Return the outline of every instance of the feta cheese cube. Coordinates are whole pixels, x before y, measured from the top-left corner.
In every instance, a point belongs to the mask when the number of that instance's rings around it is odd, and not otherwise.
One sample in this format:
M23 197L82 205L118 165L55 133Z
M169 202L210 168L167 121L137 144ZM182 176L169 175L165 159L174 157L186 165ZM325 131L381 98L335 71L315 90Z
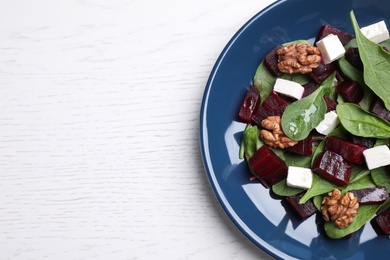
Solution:
M389 32L384 21L383 20L381 21L361 28L361 30L362 34L370 40L376 43L379 43L384 41L388 39L389 37Z
M336 128L339 123L339 119L337 114L334 110L326 113L324 118L315 129L318 132L321 134L326 135Z
M298 188L304 189L308 189L310 188L312 184L313 174L311 170L312 169L307 168L291 166L288 167L287 184L288 186Z
M366 163L369 170L377 168L388 165L390 164L390 152L389 148L385 145L380 145L370 148L369 148L363 151L363 154L365 158Z
M280 78L277 78L273 88L275 92L276 92L283 95L297 99L301 99L305 90L303 86L302 86L298 83L288 80Z
M323 60L325 64L328 64L338 59L343 56L345 52L345 47L344 49L343 45L337 35L331 34L330 34L319 40L316 44L317 48L320 50Z

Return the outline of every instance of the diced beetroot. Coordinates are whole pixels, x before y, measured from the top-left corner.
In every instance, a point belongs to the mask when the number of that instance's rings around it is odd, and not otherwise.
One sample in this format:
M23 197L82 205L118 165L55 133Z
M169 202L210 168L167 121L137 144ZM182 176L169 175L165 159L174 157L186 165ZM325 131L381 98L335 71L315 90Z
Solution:
M383 203L388 199L389 195L386 188L384 187L374 187L372 188L366 188L357 190L353 190L349 191L352 192L358 199L359 204L362 205L381 204Z
M360 57L359 53L358 48L355 48L351 47L349 48L348 48L344 55L344 56L348 62L356 68L360 70L363 70L363 64Z
M275 184L280 181L287 177L288 168L284 161L279 157L270 149L266 145L262 145L256 152L248 161L249 164L254 173L260 178L265 180L271 185Z
M257 109L253 115L252 119L256 124L261 125L261 121L269 116L281 116L283 113L288 104L285 100L284 100L274 91L272 91L269 95L264 101L261 105L259 105Z
M337 64L334 62L330 63L325 65L324 63L320 62L318 67L312 70L309 74L309 75L315 82L319 84L334 72L335 72L337 68Z
M337 35L342 43L344 45L348 43L353 37L354 39L354 35L348 33L337 28L333 27L329 25L322 25L315 41L316 42L328 35L331 34Z
M364 162L364 158L363 151L367 148L364 146L358 145L346 140L336 137L332 136L328 136L325 141L325 150L329 150L337 153L343 157L346 160L352 163L361 164Z
M247 123L252 123L252 117L257 107L260 102L260 94L256 87L252 85L250 85L239 111L239 119Z
M341 186L348 185L352 169L352 165L348 162L340 155L332 151L327 150L319 154L316 159L312 167L312 171L322 178L336 185Z
M390 208L378 215L373 218L373 222L377 224L380 229L386 234L389 235L390 233Z
M279 69L277 65L278 63L278 59L277 50L283 46L279 45L278 45L265 56L264 60L264 64L272 74L278 77L279 77L283 74Z
M323 97L326 103L327 107L327 112L328 112L332 111L336 109L337 103L329 97L325 95Z
M349 139L350 139L352 143L359 145L364 146L367 148L372 148L374 146L375 140L374 138L370 138L362 137L350 134Z
M286 148L286 150L294 153L306 156L308 156L312 155L312 145L313 143L311 134L309 134L309 136L303 140L299 141L296 145L292 146L293 147Z
M373 101L373 102L370 108L370 112L371 112L379 116L388 121L390 121L390 111L386 109L386 108L383 101L378 97Z
M299 193L299 194L291 196L286 196L285 199L292 208L299 216L301 219L305 219L317 212L317 210L312 201L313 200L308 200L306 203L302 204L299 203L300 200L304 194L305 193Z
M358 104L362 99L364 94L362 89L357 81L349 80L344 80L344 81L337 84L335 90L336 88L337 93L341 95L344 99L345 101Z
M309 81L309 82L303 85L304 89L304 92L302 98L307 96L314 92L317 88L318 88L319 84L312 81Z

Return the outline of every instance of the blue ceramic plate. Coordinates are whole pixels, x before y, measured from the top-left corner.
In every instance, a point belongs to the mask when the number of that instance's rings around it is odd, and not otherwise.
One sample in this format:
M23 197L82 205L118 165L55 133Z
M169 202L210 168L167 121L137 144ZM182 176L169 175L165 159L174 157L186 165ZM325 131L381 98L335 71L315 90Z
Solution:
M245 162L239 159L239 145L245 124L238 122L237 117L239 108L257 67L264 57L275 45L299 39L313 39L317 34L321 25L328 24L353 34L349 13L353 10L360 26L364 26L383 19L390 26L390 1L370 0L333 0L318 2L311 0L286 0L276 2L253 17L236 33L226 46L214 66L206 87L201 108L200 133L201 150L206 171L212 187L218 199L226 212L239 229L255 244L272 256L281 259L388 259L390 252L390 240L385 236L378 236L369 222L349 239L331 240L323 232L320 217L314 216L302 222L295 218L293 214L288 213L279 199L272 198L270 192L259 183L249 181L250 176Z

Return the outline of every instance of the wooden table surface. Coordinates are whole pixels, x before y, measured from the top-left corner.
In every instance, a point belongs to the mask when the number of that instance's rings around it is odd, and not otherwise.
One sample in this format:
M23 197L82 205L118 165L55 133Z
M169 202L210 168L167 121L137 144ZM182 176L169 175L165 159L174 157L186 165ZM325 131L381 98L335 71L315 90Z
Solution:
M215 62L226 43L244 23L275 0L214 0L210 1L148 0L1 0L0 6L0 259L267 259L272 259L246 238L230 220L219 204L209 184L201 158L199 144L199 119L202 96L209 75Z

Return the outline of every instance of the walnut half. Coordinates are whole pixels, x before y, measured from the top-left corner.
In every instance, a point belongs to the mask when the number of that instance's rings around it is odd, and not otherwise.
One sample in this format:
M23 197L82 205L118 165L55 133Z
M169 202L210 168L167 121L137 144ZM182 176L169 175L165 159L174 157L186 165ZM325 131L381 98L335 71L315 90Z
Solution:
M263 128L260 132L260 136L264 143L271 147L284 149L288 147L291 147L297 144L298 142L290 139L290 138L286 136L282 130L281 125L281 121L280 116L270 116L265 119L262 120L261 125L264 129Z
M321 59L321 53L319 49L311 44L296 43L292 44L282 47L277 50L278 59L278 63L277 65L280 71L286 73L300 73L305 74L311 72L313 68L317 68Z
M359 207L359 204L356 196L352 192L348 192L344 195L341 194L340 190L336 189L328 193L324 198L322 202L321 212L325 221L334 221L336 226L340 228L345 228L349 226L353 222L353 218L357 215L357 211Z

